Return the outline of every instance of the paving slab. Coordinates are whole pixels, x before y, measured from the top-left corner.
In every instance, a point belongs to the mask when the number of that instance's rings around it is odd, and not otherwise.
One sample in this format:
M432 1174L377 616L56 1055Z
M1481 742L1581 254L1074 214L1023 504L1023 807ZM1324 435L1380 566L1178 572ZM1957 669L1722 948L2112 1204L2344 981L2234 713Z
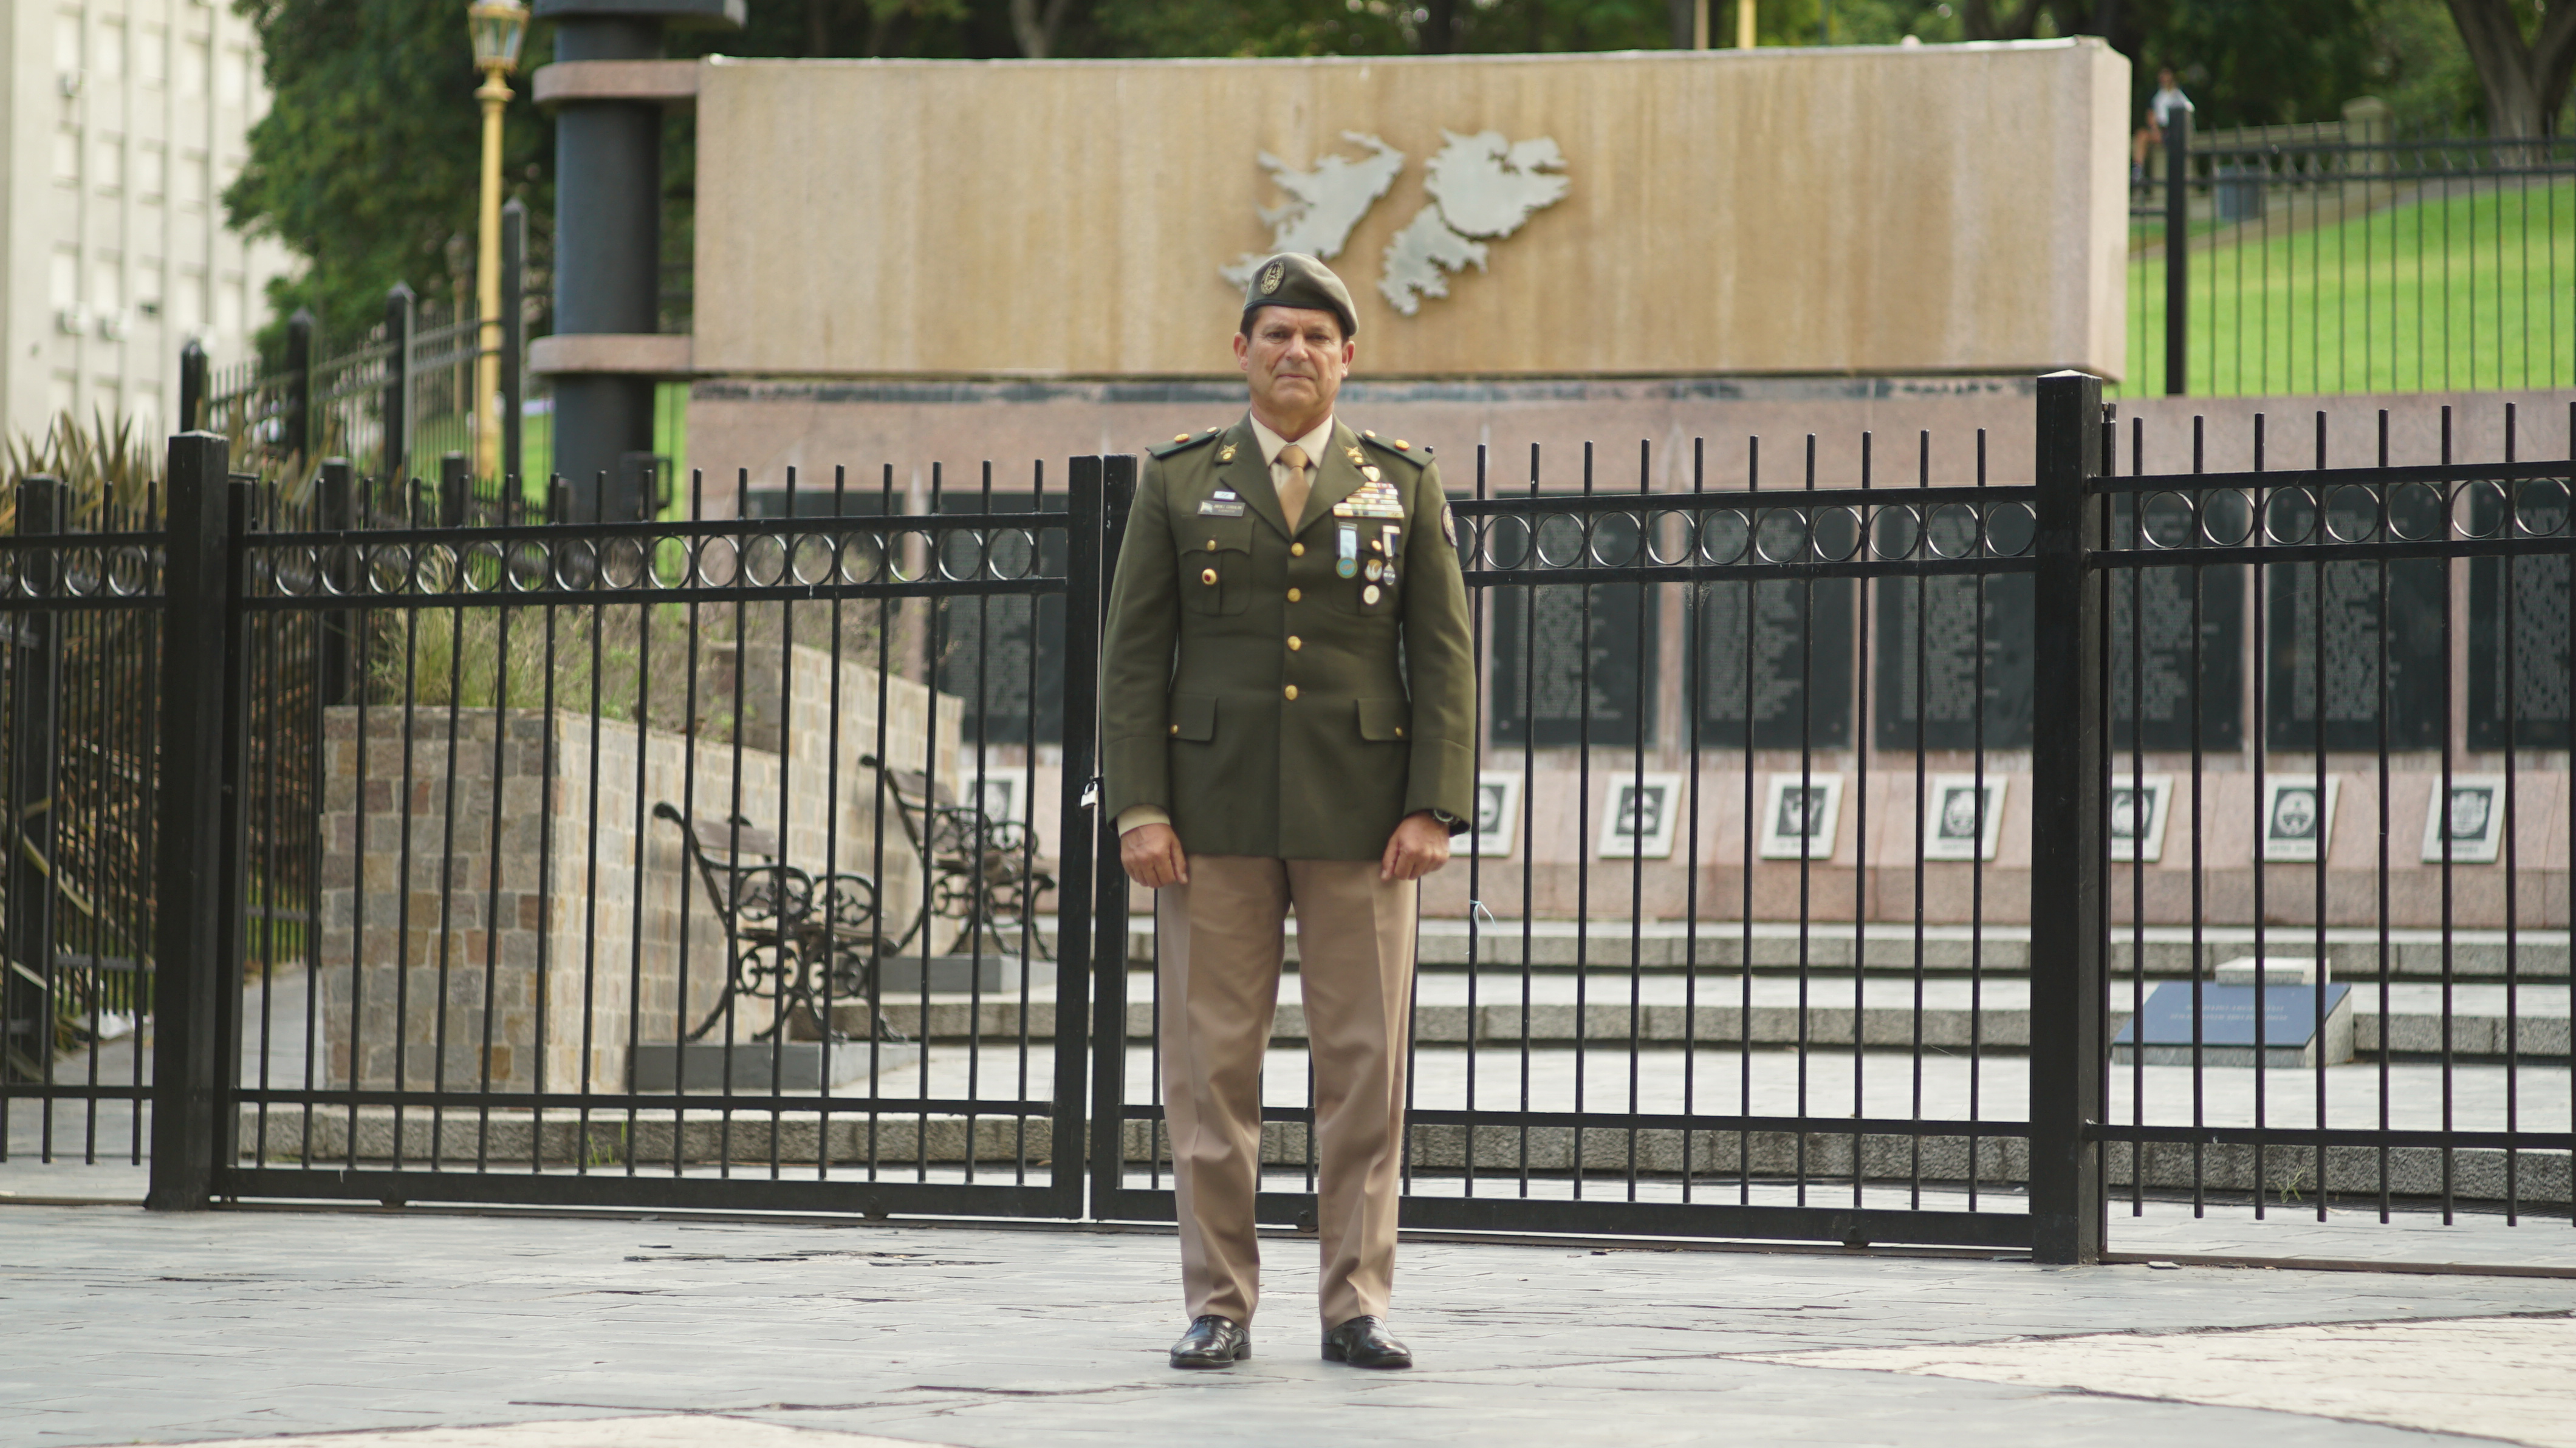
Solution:
M1769 1360L1809 1365L2105 1391L2134 1397L2269 1409L2346 1420L2436 1430L2454 1428L2545 1448L2576 1447L2576 1318L2557 1315L2430 1322L2337 1323L2170 1335L2111 1334L1919 1349L1858 1349L1775 1355Z
M2323 1376L2313 1401L2144 1401L2100 1374L2071 1384L1914 1371L1843 1353L1937 1351L1953 1362L2011 1340L2151 1337L2324 1325L2531 1321L2576 1310L2576 1280L2127 1266L2059 1269L1981 1258L1422 1241L1404 1247L1394 1321L1423 1362L1413 1373L1369 1373L1317 1360L1312 1240L1274 1237L1254 1359L1224 1373L1175 1374L1162 1361L1179 1321L1175 1243L1167 1232L487 1213L234 1211L170 1216L119 1208L0 1207L0 1446L257 1441L358 1433L318 1444L435 1448L875 1448L864 1439L778 1434L749 1424L970 1448L1037 1443L1303 1445L1342 1436L1393 1444L1865 1443L2381 1445L2553 1440L2516 1434L2556 1409L2515 1385L2550 1375L2486 1372L2474 1411L2428 1406L2410 1426L2345 1420ZM2493 1353L2494 1336L2432 1334L2410 1349L2426 1376L2454 1354Z

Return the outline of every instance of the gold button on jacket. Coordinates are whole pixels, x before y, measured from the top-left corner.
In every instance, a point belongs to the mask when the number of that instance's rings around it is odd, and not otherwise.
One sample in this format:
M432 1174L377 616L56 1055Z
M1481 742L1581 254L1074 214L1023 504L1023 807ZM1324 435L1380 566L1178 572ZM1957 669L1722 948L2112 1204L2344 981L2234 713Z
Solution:
M1114 583L1102 668L1104 804L1110 818L1138 804L1168 810L1184 848L1193 853L1293 859L1377 860L1403 816L1431 808L1463 820L1474 814L1473 674L1467 608L1458 558L1442 528L1444 493L1427 449L1395 450L1337 423L1318 463L1304 522L1291 536L1248 417L1226 430L1155 448L1142 472ZM1365 599L1362 579L1338 576L1342 528L1354 529L1362 555L1400 559L1399 580ZM1365 486L1364 461L1394 493L1395 508L1333 514ZM1199 511L1223 487L1245 503L1240 518ZM1297 684L1284 678L1293 649Z

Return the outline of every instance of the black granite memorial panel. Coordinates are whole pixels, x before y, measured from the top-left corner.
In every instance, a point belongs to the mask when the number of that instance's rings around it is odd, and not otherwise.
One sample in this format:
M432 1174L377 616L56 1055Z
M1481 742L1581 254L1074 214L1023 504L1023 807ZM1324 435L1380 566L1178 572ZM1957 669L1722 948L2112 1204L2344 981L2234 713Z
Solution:
M970 748L979 738L986 746L1059 743L1062 736L1064 595L1052 594L1037 597L1000 595L937 601L938 688L966 700L962 726ZM946 535L941 567L955 578L1061 576L1067 565L1067 541L1062 529L1004 529ZM752 489L745 495L745 516L764 518L829 518L884 516L889 501L897 512L909 506L902 494L890 498L876 488L851 488L837 496L828 488L800 488L792 500L783 488ZM943 514L1028 512L1041 506L1032 492L996 492L988 498L979 490L942 493L937 510ZM1069 504L1062 493L1051 493L1043 499L1043 512L1062 513Z
M2386 745L2395 750L2439 747L2448 703L2447 572L2442 559L2276 564L2264 568L2266 745L2275 749L2377 750L2385 710ZM2361 539L2377 536L2376 507L2357 489L2343 489L2331 502L2325 518L2333 538ZM2315 541L2313 513L2300 496L2284 493L2266 502L2265 530L2282 543ZM2401 536L2427 536L2439 526L2438 506L2429 516L2394 519ZM2400 508L2416 506L2401 493Z
M1489 678L1494 743L1543 747L1628 746L1651 741L1658 696L1657 600L1643 584L1580 584L1492 588L1487 594L1487 616L1493 642Z
M2111 579L2112 734L2114 748L2180 752L2193 748L2194 674L2197 669L2198 748L2229 752L2242 747L2246 704L2242 661L2245 573L2241 564L2198 569L2198 656L2193 655L2194 569L2152 568L2118 572Z
M2559 554L2469 560L2468 744L2475 749L2569 748L2571 737L2571 582L2576 580L2569 555ZM2568 510L2565 492L2555 483L2524 484L2518 502L2518 536L2550 536L2566 529ZM2494 533L2504 511L2495 493L2478 494L2472 508L2473 527L2483 535ZM2504 701L2511 699L2510 719Z
M1830 579L1706 585L1700 607L1699 704L1703 743L1712 747L1747 746L1770 749L1849 747L1852 738L1854 580Z
M939 689L965 699L962 740L989 746L1061 743L1064 688L1064 594L940 599L938 621ZM974 576L979 548L991 577L1061 576L1068 562L1064 532L1004 528L989 531L980 540L963 533L947 535L943 545L957 555L943 562L951 576ZM995 494L988 505L979 495L951 495L942 499L940 512L1028 512L1038 501L1030 494ZM1062 512L1066 501L1059 495L1045 498L1046 511Z
M1883 580L1877 587L1876 629L1873 641L1878 748L1896 750L1924 747L1935 749L2013 749L2030 747L2032 736L2034 579L2027 573Z

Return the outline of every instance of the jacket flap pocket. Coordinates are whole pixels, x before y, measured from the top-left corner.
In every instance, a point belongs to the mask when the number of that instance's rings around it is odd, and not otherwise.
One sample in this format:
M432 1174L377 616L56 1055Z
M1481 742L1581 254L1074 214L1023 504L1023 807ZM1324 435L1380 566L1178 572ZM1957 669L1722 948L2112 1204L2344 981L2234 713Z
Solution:
M1251 550L1254 519L1249 515L1236 517L1202 516L1173 519L1174 531L1183 551L1226 552L1247 552Z
M1409 718L1409 703L1401 699L1376 699L1364 698L1357 701L1359 730L1363 739L1374 741L1390 741L1404 739Z
M1214 734L1217 701L1214 695L1190 694L1175 694L1170 701L1170 737L1202 743L1211 740Z

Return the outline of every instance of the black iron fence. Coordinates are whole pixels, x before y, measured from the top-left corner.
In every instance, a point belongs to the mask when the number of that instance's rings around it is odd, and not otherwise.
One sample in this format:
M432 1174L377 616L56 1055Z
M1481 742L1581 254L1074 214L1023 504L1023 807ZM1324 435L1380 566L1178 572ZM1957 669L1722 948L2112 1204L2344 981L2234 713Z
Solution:
M2083 376L2042 380L2035 481L1987 479L1981 438L1864 450L1857 478L1819 478L1813 456L1692 454L1679 487L1649 452L1501 478L1481 454L1453 480L1483 681L1479 820L1425 894L1409 1088L1405 1220L1410 1226L1979 1244L2080 1261L2100 1252L2109 1211L2469 1209L2570 1220L2576 1057L2570 1050L2570 462L2385 467L2148 474ZM167 529L119 542L165 564L166 590L81 595L71 614L161 623L158 754L157 864L127 913L153 1041L149 1062L71 1035L4 1086L17 1152L54 1153L14 1125L151 1101L156 1197L293 1196L1144 1218L1171 1213L1156 1071L1155 945L1087 797L1101 594L1136 478L1132 458L1076 458L1068 479L934 484L926 509L877 480L789 485L736 520L552 522L533 510L451 517L329 466L308 498L226 477L219 439L176 440ZM1302 1008L1291 977L1265 1075L1264 1220L1298 1222L1315 1188ZM10 1014L76 1021L98 986L64 966ZM87 551L22 540L17 552L88 579ZM74 595L20 581L5 606L24 618ZM130 811L156 776L104 773ZM76 730L49 766L67 795Z
M2132 177L2125 392L2212 395L2549 389L2576 385L2576 138L2397 137L2381 109L2336 124L2255 128L2194 137L2187 111L2169 131L2152 171Z
M301 487L324 457L351 458L380 478L398 480L426 473L430 459L473 457L481 432L493 432L497 470L487 476L468 468L476 498L497 509L508 481L525 477L525 357L532 313L543 303L527 286L525 210L515 201L503 207L501 311L491 338L469 302L423 302L406 283L387 292L384 318L353 346L328 351L314 317L300 309L287 323L281 352L216 370L193 340L183 350L180 426L226 436L236 463ZM488 356L496 365L496 397L475 398L477 363Z
M152 963L158 886L155 795L159 683L165 616L160 499L148 491L130 508L109 500L81 511L60 479L33 476L16 482L16 535L0 542L0 622L9 646L0 652L0 822L7 853L0 989L0 1093L12 1097L9 1150L141 1163L146 1151L136 1104L148 1095L150 1076L137 1047L156 1012Z

